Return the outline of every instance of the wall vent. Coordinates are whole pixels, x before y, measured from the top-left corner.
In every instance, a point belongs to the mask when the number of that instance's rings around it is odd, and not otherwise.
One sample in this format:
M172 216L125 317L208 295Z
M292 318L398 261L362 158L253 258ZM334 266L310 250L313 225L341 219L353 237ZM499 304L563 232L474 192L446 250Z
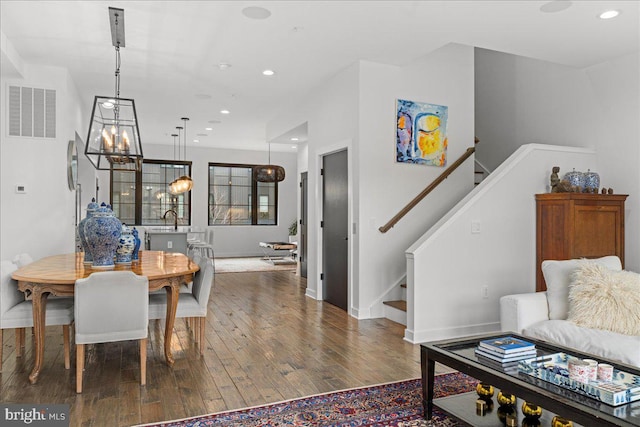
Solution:
M48 89L35 88L15 86L9 86L9 97L8 126L9 136L14 136L46 138L56 138L56 91Z

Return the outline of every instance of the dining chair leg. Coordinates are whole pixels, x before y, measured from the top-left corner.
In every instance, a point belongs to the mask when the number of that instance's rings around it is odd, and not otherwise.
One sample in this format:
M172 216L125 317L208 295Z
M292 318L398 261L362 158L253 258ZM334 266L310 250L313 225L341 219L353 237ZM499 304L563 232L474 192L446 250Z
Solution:
M84 368L84 356L85 348L84 344L76 344L76 393L82 393L83 372Z
M204 349L205 345L204 340L204 336L206 320L206 317L201 317L197 319L199 320L199 340L200 354L203 355L204 353Z
M64 351L64 357L65 369L70 369L70 326L68 325L63 325L63 329Z
M147 337L139 340L140 350L140 358L141 380L141 385L146 385L146 373L147 351Z

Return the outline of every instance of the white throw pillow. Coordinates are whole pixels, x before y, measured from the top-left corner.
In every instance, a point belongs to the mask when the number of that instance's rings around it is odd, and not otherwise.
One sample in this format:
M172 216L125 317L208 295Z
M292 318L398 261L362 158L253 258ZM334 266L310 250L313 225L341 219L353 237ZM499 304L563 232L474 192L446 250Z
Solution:
M546 284L547 290L547 298L549 309L549 320L564 320L568 318L569 306L569 286L571 282L571 274L585 261L598 263L612 270L621 271L622 267L620 259L616 256L608 256L600 258L587 260L585 259L561 260L546 260L542 262L541 267Z
M640 336L640 274L627 271L613 271L601 265L593 263L585 263L573 273L569 294L569 320L579 326L595 329L605 330L622 334Z

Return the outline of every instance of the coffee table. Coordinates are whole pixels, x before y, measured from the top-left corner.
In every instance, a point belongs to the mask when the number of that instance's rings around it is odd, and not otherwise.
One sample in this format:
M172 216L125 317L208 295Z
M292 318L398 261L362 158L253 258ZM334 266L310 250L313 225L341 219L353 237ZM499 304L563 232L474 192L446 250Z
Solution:
M592 355L509 332L503 332L498 334L479 335L471 337L425 343L421 345L421 364L423 395L424 418L430 421L434 405L461 420L475 426L503 426L498 417L479 416L475 412L476 392L468 393L434 400L434 381L435 363L437 362L464 373L480 381L518 397L520 402L516 408L520 417L522 400L538 405L543 408L543 413L555 414L585 426L640 426L640 400L618 406L611 406L587 396L526 374L511 370L507 372L501 368L488 365L479 360L474 353L479 341L511 335L535 343L538 357L561 352L570 354L582 359L593 359L612 365L617 369L640 376L638 368Z

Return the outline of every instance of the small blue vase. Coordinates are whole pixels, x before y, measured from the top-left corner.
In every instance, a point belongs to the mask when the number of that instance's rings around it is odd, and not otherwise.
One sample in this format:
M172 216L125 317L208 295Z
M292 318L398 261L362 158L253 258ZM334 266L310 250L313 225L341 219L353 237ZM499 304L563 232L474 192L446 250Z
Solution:
M121 265L121 264L128 265L132 263L132 256L135 246L135 238L132 233L131 229L123 223L121 229L121 233L116 251L116 258L115 263Z
M132 261L138 261L139 259L139 251L141 244L141 239L139 238L139 234L136 228L134 226L132 232L132 233L135 239L135 244L132 256Z
M85 226L85 233L89 248L93 258L92 268L99 269L106 269L115 267L114 259L121 233L122 225L111 209L106 205L102 203L100 208L95 211L93 216L86 221Z
M580 192L584 191L585 185L585 175L581 172L575 171L575 167L572 172L569 172L564 175L564 180L569 181L572 186L578 187Z
M92 217L94 213L99 207L94 198L92 198L91 202L87 205L86 212L86 217L79 222L77 227L77 231L80 238L82 249L84 253L84 259L83 263L90 265L93 263L93 258L90 251L86 238L85 231L85 225L87 220Z
M588 171L584 174L585 180L585 187L588 189L594 190L598 190L600 185L600 179L599 174L595 172L591 172L589 168Z

